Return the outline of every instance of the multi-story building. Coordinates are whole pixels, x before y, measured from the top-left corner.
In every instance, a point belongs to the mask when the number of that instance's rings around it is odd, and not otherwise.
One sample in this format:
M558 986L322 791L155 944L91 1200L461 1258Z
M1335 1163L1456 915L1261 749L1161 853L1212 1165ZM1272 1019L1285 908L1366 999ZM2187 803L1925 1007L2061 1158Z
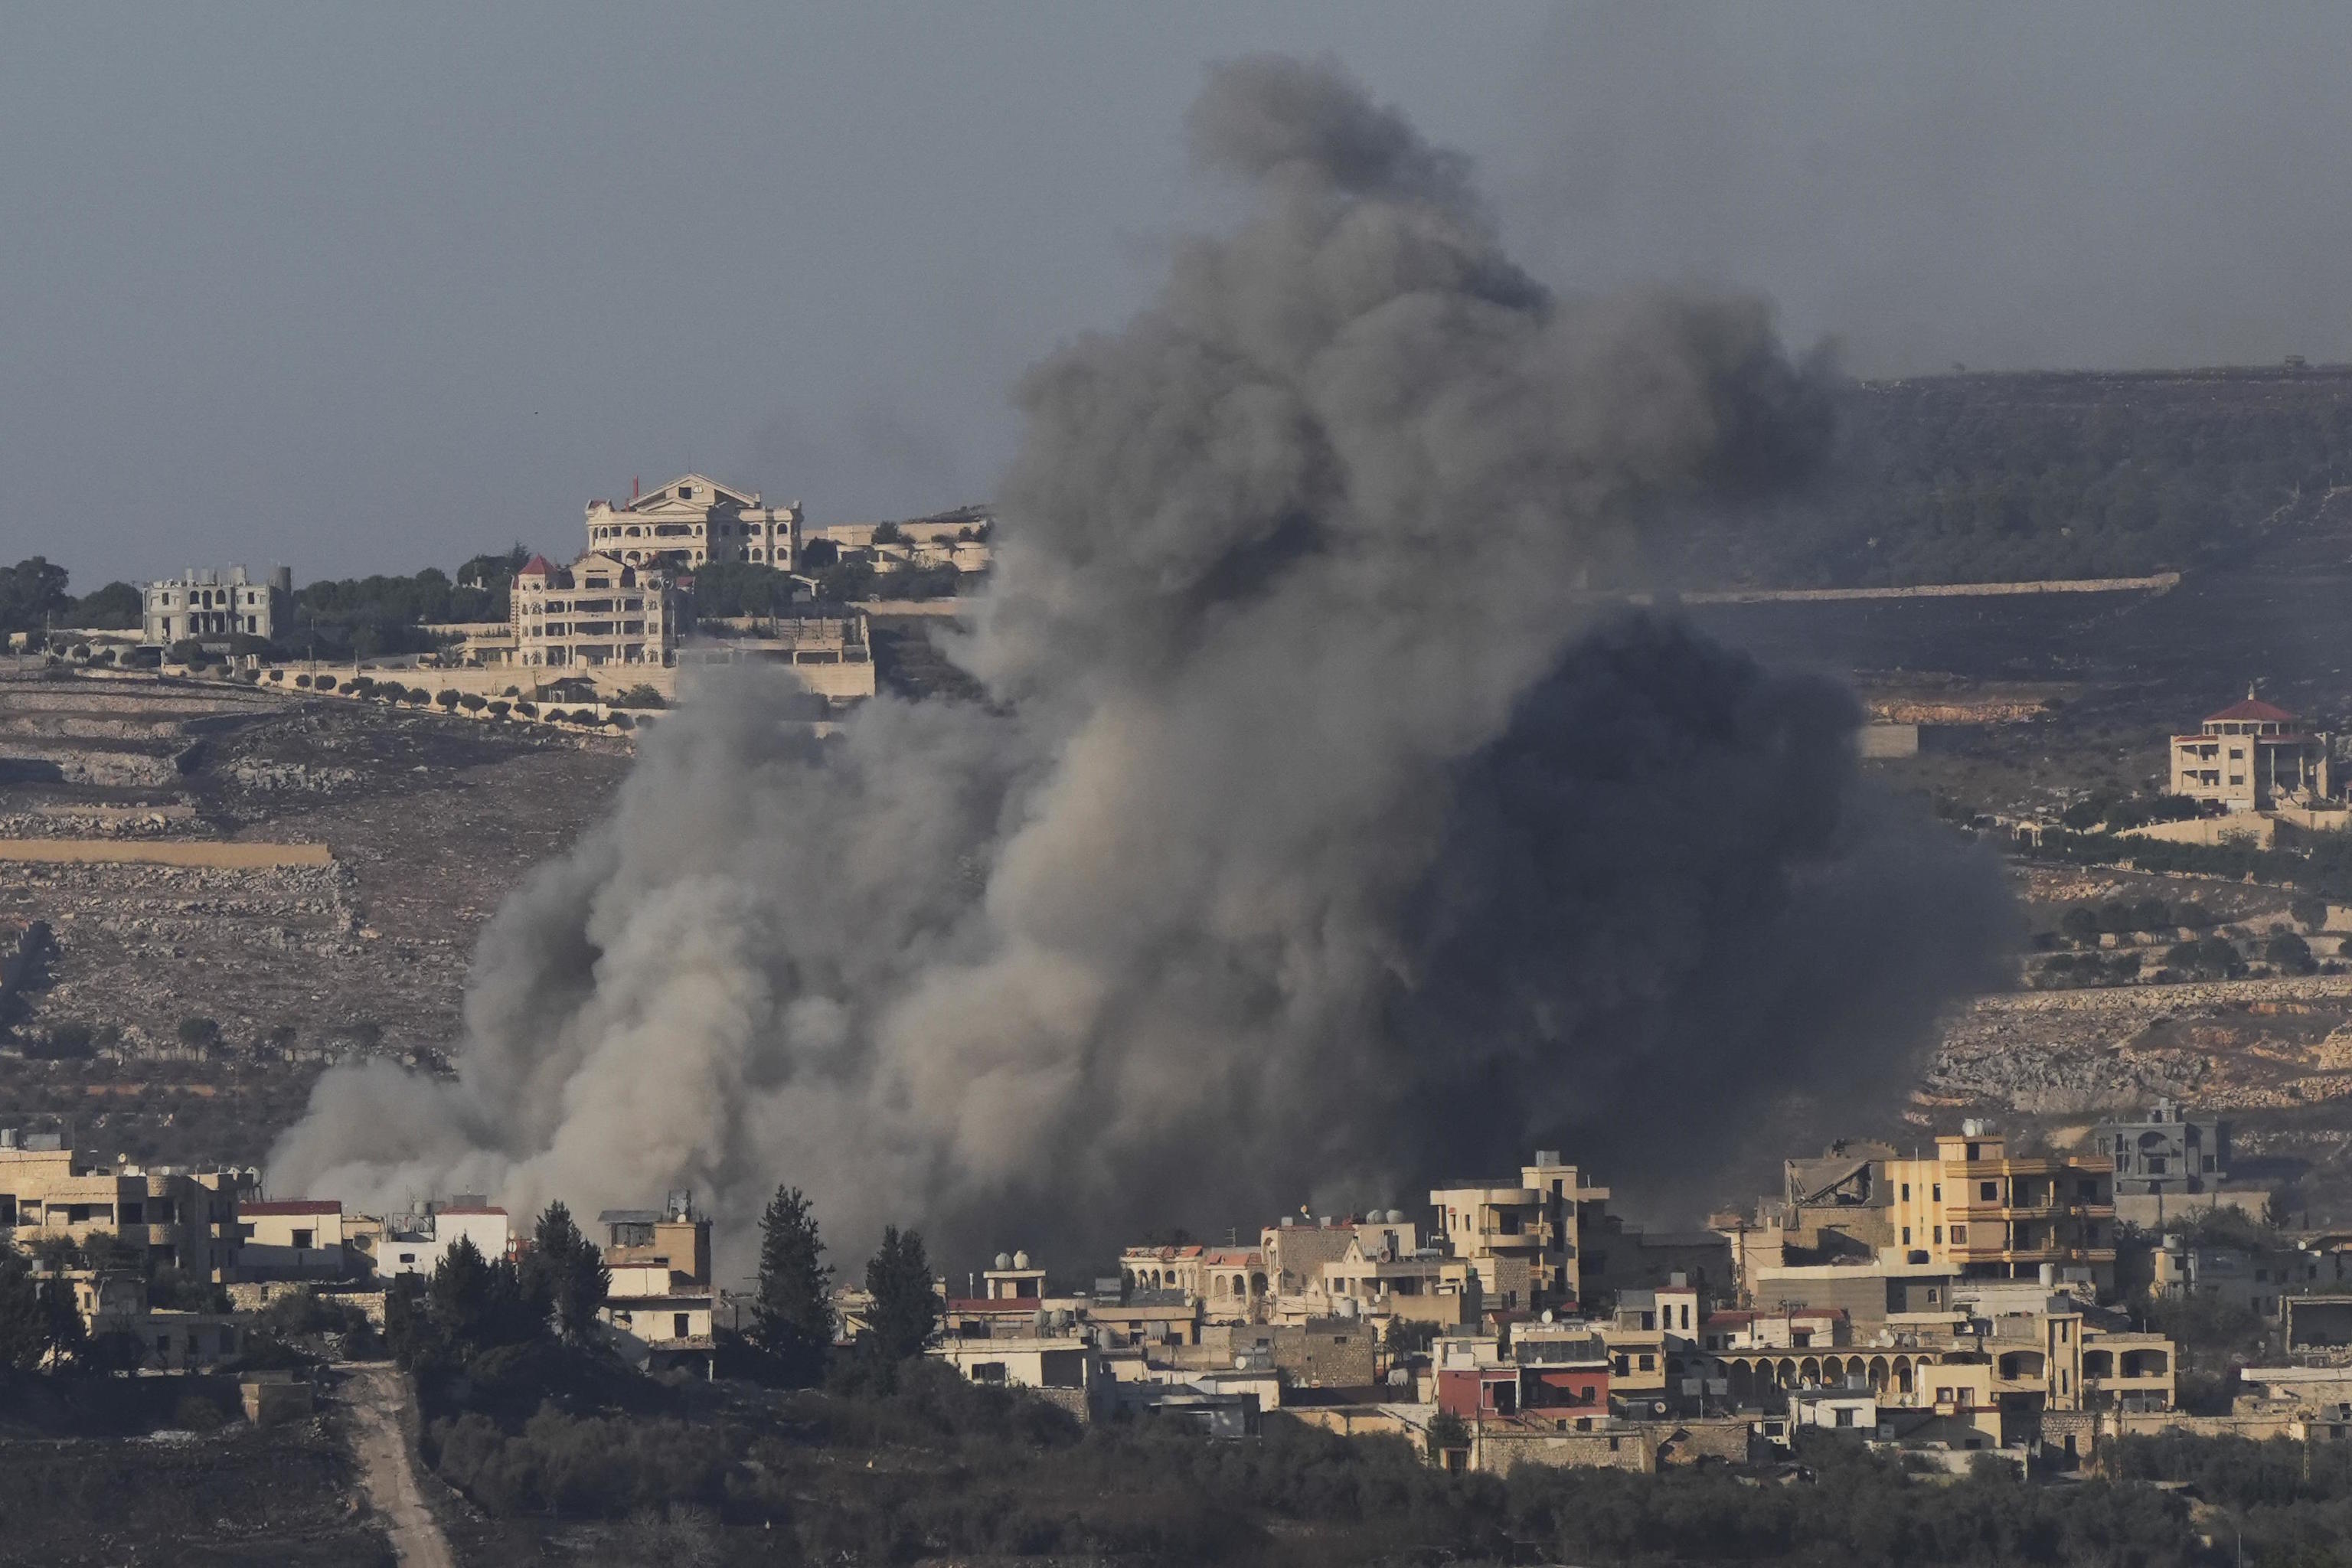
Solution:
M710 1262L710 1221L694 1214L689 1193L673 1192L661 1210L607 1210L598 1215L609 1237L604 1257L612 1279L600 1317L610 1331L610 1342L625 1361L652 1372L681 1367L715 1374L715 1294Z
M26 1134L0 1129L0 1234L26 1250L53 1237L82 1246L94 1237L109 1237L193 1278L222 1282L231 1277L240 1249L237 1205L256 1190L257 1173L237 1169L184 1171L168 1167L148 1169L128 1163L86 1164L57 1134Z
M2095 1128L2093 1146L2112 1160L2117 1194L2199 1194L2219 1187L2228 1177L2230 1125L2220 1121L2188 1119L2176 1100L2158 1099L2142 1120L2105 1121Z
M2168 775L2172 793L2232 812L2268 810L2284 803L2332 796L2334 787L2331 737L2302 731L2298 716L2257 698L2251 685L2245 700L2207 716L2197 733L2171 736Z
M2011 1157L2003 1134L1988 1123L1970 1120L1959 1133L1937 1137L1935 1157L1886 1160L1884 1178L1891 1189L1892 1261L1945 1268L1962 1279L2036 1279L2048 1267L2052 1279L2086 1281L2103 1292L2113 1290L2116 1256L2113 1163L2103 1155Z
M623 503L593 500L585 509L589 547L629 565L689 571L708 561L745 562L791 571L796 560L802 510L798 503L764 507L759 492L742 492L719 484L700 474L688 474Z
M1326 1304L1344 1299L1357 1302L1363 1315L1449 1327L1475 1324L1482 1315L1479 1277L1469 1261L1431 1247L1401 1251L1390 1244L1367 1253L1360 1237L1353 1237L1340 1258L1324 1266L1320 1294Z
M594 671L667 668L676 664L682 605L674 580L663 570L631 564L613 555L591 552L567 567L556 567L541 556L533 556L516 575L510 590L510 645L502 650L485 650L485 656L532 669Z
M225 580L213 569L189 569L179 578L151 582L143 587L143 642L160 647L184 640L222 641L236 635L269 639L289 626L292 605L291 569L275 566L261 581L250 580L246 567L234 566Z
M1538 1151L1532 1164L1522 1167L1517 1181L1461 1181L1433 1189L1430 1199L1439 1215L1439 1235L1454 1255L1469 1261L1478 1273L1487 1312L1535 1311L1580 1300L1583 1297L1582 1243L1586 1230L1601 1226L1610 1189L1586 1182L1576 1166L1563 1163L1556 1151Z

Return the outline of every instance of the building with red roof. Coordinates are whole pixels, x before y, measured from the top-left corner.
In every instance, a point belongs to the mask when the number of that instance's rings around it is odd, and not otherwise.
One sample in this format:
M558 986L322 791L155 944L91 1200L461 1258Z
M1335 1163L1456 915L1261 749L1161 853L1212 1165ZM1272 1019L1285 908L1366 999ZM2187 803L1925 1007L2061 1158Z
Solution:
M2305 731L2297 715L2258 698L2250 684L2246 699L2207 716L2198 732L2170 737L2170 792L2227 812L2269 811L2284 805L2305 805L2333 797L2336 791L2330 735Z

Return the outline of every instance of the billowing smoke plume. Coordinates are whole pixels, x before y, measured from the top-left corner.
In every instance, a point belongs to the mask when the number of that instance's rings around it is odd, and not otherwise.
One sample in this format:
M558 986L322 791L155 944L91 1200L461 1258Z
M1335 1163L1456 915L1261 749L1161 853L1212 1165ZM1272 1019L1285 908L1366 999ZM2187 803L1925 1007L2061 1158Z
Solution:
M1654 519L1681 505L1803 474L1827 434L1819 378L1788 360L1757 304L1671 297L1556 300L1502 256L1463 168L1329 68L1257 58L1216 70L1191 121L1202 163L1250 187L1247 221L1184 247L1158 301L1118 332L1077 341L1025 379L1026 446L999 496L999 585L956 656L989 687L988 706L877 700L828 741L789 731L785 679L712 680L649 741L611 819L515 894L481 941L456 1083L373 1067L331 1073L271 1162L273 1184L381 1202L467 1186L592 1211L690 1185L740 1230L780 1180L804 1185L845 1250L894 1218L942 1229L961 1256L1010 1243L1093 1247L1146 1225L1251 1226L1300 1202L1401 1204L1440 1168L1511 1168L1535 1142L1573 1150L1624 1185L1722 1158L1714 1139L1790 1095L1848 1094L1899 1080L1935 1009L1980 975L2000 909L1993 876L1900 824L1856 780L1851 700L1818 680L1776 677L1664 620L1594 620L1587 588L1629 571Z

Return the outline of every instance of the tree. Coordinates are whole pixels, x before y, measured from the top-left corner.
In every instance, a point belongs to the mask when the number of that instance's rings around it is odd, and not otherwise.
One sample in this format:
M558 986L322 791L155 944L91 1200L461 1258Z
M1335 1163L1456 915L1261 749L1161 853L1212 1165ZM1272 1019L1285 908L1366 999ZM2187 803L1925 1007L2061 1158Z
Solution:
M762 1215L758 1300L755 1309L753 1336L780 1363L788 1386L810 1386L821 1381L835 1330L829 1292L833 1268L822 1262L824 1247L818 1225L802 1190L780 1186Z
M2315 931L2326 925L2328 913L2327 900L2315 896L2303 895L2294 899L2289 905L2290 915L2295 923L2311 931Z
M138 627L143 621L144 603L141 591L126 582L111 582L76 601L72 615L73 622L81 628L121 630Z
M26 1371L37 1368L47 1349L47 1316L38 1283L35 1280L26 1258L12 1247L0 1247L0 1363Z
M939 1326L940 1310L920 1232L887 1226L879 1251L866 1266L866 1287L872 1299L863 1346L868 1355L887 1365L920 1354L930 1342Z
M562 1335L574 1343L585 1343L592 1336L610 1288L611 1275L599 1248L581 1233L565 1205L559 1201L550 1203L536 1223L531 1248L523 1259L520 1282L527 1298L550 1303Z
M2281 931L2271 935L2263 945L2264 959L2286 973L2309 974L2316 971L2317 966L2308 943L2304 938L2292 932Z
M1431 1419L1426 1435L1427 1451L1433 1460L1442 1460L1445 1452L1467 1449L1470 1445L1469 1432L1460 1418L1450 1412L1441 1411Z
M212 1018L194 1015L182 1017L177 1026L176 1032L181 1043L199 1051L208 1051L218 1043L221 1035L220 1025Z
M433 702L446 710L454 711L461 700L460 694L454 689L445 689L433 696Z
M486 699L477 694L467 693L461 696L459 700L460 705L470 713L481 712L488 706Z
M0 567L0 631L40 631L47 621L68 621L73 605L66 592L68 574L65 569L48 563L37 554L9 567Z

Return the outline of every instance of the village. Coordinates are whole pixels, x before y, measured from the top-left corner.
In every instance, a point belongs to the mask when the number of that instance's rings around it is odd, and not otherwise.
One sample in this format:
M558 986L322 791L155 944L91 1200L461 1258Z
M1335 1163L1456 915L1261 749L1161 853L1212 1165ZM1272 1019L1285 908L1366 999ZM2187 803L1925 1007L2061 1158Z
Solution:
M2100 1128L2084 1153L2014 1149L1997 1128L1972 1121L1910 1152L1858 1142L1785 1163L1783 1190L1690 1233L1627 1225L1596 1174L1544 1150L1518 1167L1433 1187L1425 1210L1280 1217L1247 1242L1133 1244L1108 1267L1066 1276L1018 1251L961 1280L934 1275L916 1354L1091 1423L1171 1419L1213 1441L1249 1441L1275 1414L1348 1436L1398 1436L1445 1470L1505 1474L1522 1465L1654 1471L1704 1462L1769 1466L1809 1428L1958 1475L1990 1458L2033 1477L2095 1468L2106 1444L2169 1431L2324 1443L2352 1436L2352 1231L2284 1231L2265 1224L2263 1193L2231 1183L2230 1127L2168 1102ZM58 1133L0 1132L0 1215L44 1300L70 1300L79 1326L54 1326L30 1363L61 1366L69 1356L125 1377L241 1373L247 1413L258 1423L308 1413L320 1366L383 1354L383 1329L465 1250L467 1267L529 1258L532 1226L478 1194L456 1194L398 1215L350 1213L339 1200L269 1195L253 1168L149 1168L87 1160ZM606 1275L593 1304L597 1352L647 1374L711 1379L757 1321L760 1291L729 1286L713 1266L728 1241L682 1191L650 1207L599 1212L591 1229ZM2217 1368L2158 1325L2256 1324L2263 1350ZM875 1328L874 1293L845 1282L825 1307L837 1353L854 1352ZM256 1369L255 1351L300 1323L314 1370Z

